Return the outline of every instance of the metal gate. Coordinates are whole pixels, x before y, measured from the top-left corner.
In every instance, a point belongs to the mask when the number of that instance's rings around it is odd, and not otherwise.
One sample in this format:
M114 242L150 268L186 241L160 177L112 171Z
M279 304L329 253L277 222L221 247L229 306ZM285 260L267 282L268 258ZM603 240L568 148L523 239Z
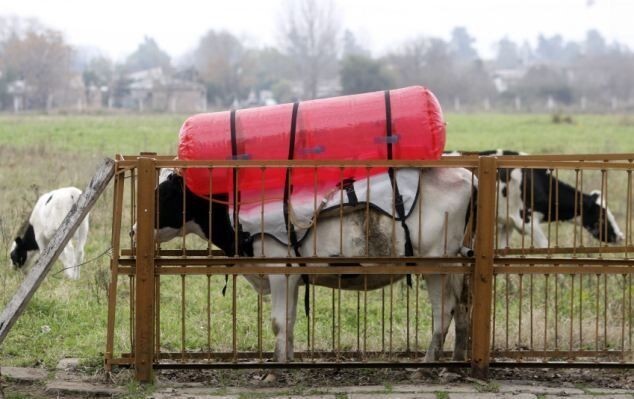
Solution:
M423 367L471 367L475 376L486 377L489 366L588 367L633 367L634 357L632 341L633 207L632 173L634 154L526 156L446 157L439 161L213 161L183 161L153 154L117 157L114 194L111 275L105 360L108 370L113 366L134 366L138 380L150 380L153 368ZM473 258L444 253L431 257L373 256L368 252L363 256L322 257L314 253L295 258L289 245L287 257L227 257L208 241L182 236L166 245L154 242L155 194L160 168L222 168L239 176L242 170L298 169L316 171L326 167L339 172L345 167L365 168L369 175L378 168L467 168L478 183L478 199L469 206L477 211ZM275 275L308 275L309 282L323 275L336 275L340 282L348 275L390 275L397 281L402 275L411 274L412 289L399 282L377 290L346 291L309 285L310 312L297 311L294 362L269 362L275 341L267 322L270 311L267 297L247 287L240 275ZM443 283L457 275L468 275L471 320L467 361L450 361L451 350L433 362L423 362L434 324L424 281L425 276L439 276ZM618 225L622 233L621 241L607 244L612 225ZM547 209L539 229L536 210L545 199ZM565 182L575 193L571 199L559 182ZM546 176L546 191L537 182L536 175ZM581 194L592 189L603 190L598 197ZM392 230L400 228L393 208ZM537 243L538 231L542 231L547 243ZM444 347L449 349L454 339L450 333ZM526 205L518 215L517 200ZM127 236L136 224L136 238ZM592 214L592 200L600 211ZM396 254L392 238L390 255ZM303 267L286 267L289 262Z

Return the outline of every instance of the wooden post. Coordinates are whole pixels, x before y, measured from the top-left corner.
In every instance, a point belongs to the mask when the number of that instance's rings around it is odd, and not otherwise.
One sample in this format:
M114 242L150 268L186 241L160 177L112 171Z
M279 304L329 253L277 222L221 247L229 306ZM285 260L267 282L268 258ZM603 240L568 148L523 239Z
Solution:
M88 185L54 234L48 246L42 250L39 258L13 297L0 316L0 345L17 319L22 313L35 292L66 245L108 184L114 174L114 160L107 158L102 163Z
M138 161L137 217L136 244L136 279L135 302L136 307L135 316L135 343L134 347L135 371L135 377L140 382L153 382L154 344L155 294L154 257L154 232L156 168L154 158L140 157Z
M476 242L475 251L476 259L473 279L472 344L472 377L483 379L487 378L490 359L492 288L493 272L494 238L496 187L496 175L497 159L493 157L480 157L479 170Z

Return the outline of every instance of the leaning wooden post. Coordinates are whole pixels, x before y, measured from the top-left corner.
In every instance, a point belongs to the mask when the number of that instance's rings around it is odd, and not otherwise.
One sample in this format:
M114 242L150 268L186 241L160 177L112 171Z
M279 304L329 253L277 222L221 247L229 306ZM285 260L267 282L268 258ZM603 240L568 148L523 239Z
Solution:
M153 382L154 346L155 295L154 262L154 228L156 168L155 159L141 156L138 160L138 177L136 225L136 279L135 302L136 307L135 316L135 351L134 355L135 369L135 377L140 382Z
M497 159L493 157L480 157L479 164L479 172L476 239L475 254L475 268L473 276L472 347L472 375L477 378L484 379L488 378L488 370L490 358L492 291L494 246L494 237L496 186L496 177Z

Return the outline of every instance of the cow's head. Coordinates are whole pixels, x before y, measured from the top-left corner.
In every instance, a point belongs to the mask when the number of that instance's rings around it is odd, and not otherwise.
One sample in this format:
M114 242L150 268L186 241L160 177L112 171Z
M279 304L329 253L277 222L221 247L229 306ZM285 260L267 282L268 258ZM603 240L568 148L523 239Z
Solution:
M184 234L194 233L205 240L208 229L209 209L210 205L209 200L196 196L186 188L183 177L174 169L161 169L155 195L157 200L154 218L155 234L155 240L159 242L165 242ZM130 233L133 238L136 233L136 223Z
M13 241L10 252L10 256L14 270L31 264L36 255L39 250L39 247L36 241L34 229L32 225L27 221L21 228L17 236Z
M599 190L595 190L590 193L588 203L584 206L583 221L584 227L597 239L610 243L618 243L624 240L624 235L620 229L613 214L606 205L605 198Z

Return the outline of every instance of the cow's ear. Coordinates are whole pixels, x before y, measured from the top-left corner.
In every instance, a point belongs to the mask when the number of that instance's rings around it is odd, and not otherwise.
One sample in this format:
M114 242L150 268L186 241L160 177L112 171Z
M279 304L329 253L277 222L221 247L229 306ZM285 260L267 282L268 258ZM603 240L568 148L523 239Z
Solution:
M592 200L596 202L599 198L601 195L601 191L597 190L593 190L592 192L591 190L590 196L592 199Z

